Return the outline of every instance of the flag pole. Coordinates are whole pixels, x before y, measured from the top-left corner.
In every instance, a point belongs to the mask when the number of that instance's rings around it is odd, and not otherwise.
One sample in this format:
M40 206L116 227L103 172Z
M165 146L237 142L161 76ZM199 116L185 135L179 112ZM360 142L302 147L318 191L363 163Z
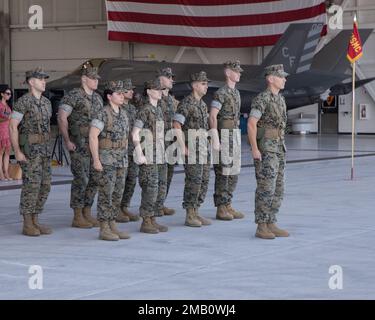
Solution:
M354 178L354 159L355 139L355 90L356 70L356 58L352 63L352 140L351 161L351 179L353 182ZM358 24L357 23L357 18L355 13L354 15L354 25ZM353 30L354 32L354 27Z
M355 83L356 67L356 63L355 60L352 64L353 75L352 76L352 147L351 162L352 160L351 169L351 180L354 180L354 158L355 138Z
M355 115L356 117L355 110L356 112L355 103L355 92L356 70L356 61L360 59L363 54L362 44L359 32L358 30L357 19L356 15L354 15L353 30L349 43L348 48L347 59L351 62L352 68L352 139L351 162L351 180L354 181L354 161L355 139Z

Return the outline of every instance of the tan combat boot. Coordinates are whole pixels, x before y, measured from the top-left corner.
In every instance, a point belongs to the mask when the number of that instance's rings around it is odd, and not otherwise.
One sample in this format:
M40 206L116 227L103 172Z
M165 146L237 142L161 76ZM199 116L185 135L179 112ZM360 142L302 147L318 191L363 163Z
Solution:
M28 214L24 214L23 216L24 220L23 225L23 229L22 233L27 236L40 236L40 234L41 234L39 230L34 224L32 220L32 215Z
M162 207L164 208L162 209L164 214L165 215L169 216L175 214L175 210L171 208L166 207Z
M139 215L131 213L128 209L129 208L125 208L121 209L121 210L125 217L126 215L130 221L134 221L134 222L139 220L140 219Z
M160 232L159 231L152 223L151 217L149 216L145 216L147 217L143 217L143 221L140 230L140 232L152 234L156 234Z
M163 225L161 225L156 222L156 218L154 217L152 217L151 220L152 223L155 228L160 232L166 232L168 231L168 227Z
M99 223L91 214L91 207L86 207L82 209L82 214L85 220L92 224L93 227L99 227Z
M211 225L212 221L201 216L200 215L198 209L198 208L193 209L195 210L195 217L201 222L202 226L206 226Z
M130 220L129 216L125 214L124 210L121 209L115 220L117 221L115 222L122 223L126 223L130 221Z
M49 227L45 225L39 224L38 220L38 216L39 215L35 214L33 215L32 216L32 220L34 225L39 231L41 235L45 235L52 234L52 229Z
M118 235L113 232L112 231L109 225L109 222L107 221L103 221L99 222L100 227L99 238L100 240L113 241L117 241L120 239Z
M113 220L109 222L110 230L111 228L112 233L116 234L120 239L130 239L130 235L128 233L119 231L117 228L116 224L117 223Z
M276 224L272 223L268 224L267 225L268 229L277 237L288 237L289 235L288 231L284 230L278 228Z
M80 208L75 208L74 211L74 217L72 223L72 227L81 228L92 228L93 226L90 222L85 219L82 214L82 209Z
M266 239L274 239L275 237L275 235L267 228L267 224L265 223L259 223L257 228L255 236L259 238Z
M233 216L227 211L226 206L222 205L217 207L216 219L221 220L228 221L233 220Z
M202 225L201 221L195 216L195 209L193 208L187 208L186 211L186 216L185 225L191 227L201 227Z
M229 205L226 205L227 212L228 212L232 215L234 219L241 219L245 217L243 213L240 212L235 210L231 205L232 204L227 204Z

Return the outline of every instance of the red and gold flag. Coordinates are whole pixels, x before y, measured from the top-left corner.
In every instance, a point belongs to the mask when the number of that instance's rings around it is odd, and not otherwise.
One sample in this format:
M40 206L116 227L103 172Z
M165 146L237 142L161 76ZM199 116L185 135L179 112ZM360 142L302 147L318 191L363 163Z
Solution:
M354 21L353 30L349 43L347 55L348 60L352 63L356 62L359 58L360 59L363 53L362 44L358 29L357 21L355 19Z

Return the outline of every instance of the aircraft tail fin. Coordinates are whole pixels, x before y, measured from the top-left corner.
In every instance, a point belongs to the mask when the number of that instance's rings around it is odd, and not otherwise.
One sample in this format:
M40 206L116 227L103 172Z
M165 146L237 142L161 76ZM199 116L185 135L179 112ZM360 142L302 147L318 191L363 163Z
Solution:
M345 73L350 66L350 63L346 57L348 45L352 30L342 30L337 36L326 45L315 55L311 68L314 69L337 73ZM373 29L360 29L359 31L362 42L363 45L367 40L371 34Z
M286 72L290 74L300 73L309 70L311 66L316 48L320 39L323 27L323 23L300 23L298 24L290 24L289 26L279 40L274 46L263 62L260 69L263 73L263 70L266 66L274 64L283 64Z

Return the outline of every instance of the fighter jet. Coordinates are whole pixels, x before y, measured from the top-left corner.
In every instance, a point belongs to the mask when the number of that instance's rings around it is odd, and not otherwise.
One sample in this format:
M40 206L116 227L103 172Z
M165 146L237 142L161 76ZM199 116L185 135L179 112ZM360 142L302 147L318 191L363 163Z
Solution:
M252 99L267 86L262 72L266 66L274 64L283 64L285 71L289 73L285 89L282 93L286 99L288 110L318 102L324 94L328 92L332 95L342 95L351 92L352 88L351 82L342 82L351 78L350 73L346 73L350 66L349 62L346 58L347 48L351 30L342 31L327 45L316 54L316 49L321 37L323 23L303 23L301 24L291 24L260 65L241 65L244 70L241 81L236 87L240 90L242 101L241 112L245 113L249 112ZM203 70L206 71L210 80L208 93L204 99L209 104L213 94L217 89L224 85L224 75L222 65L214 64L198 64L136 61L119 59L92 59L85 63L98 67L101 78L101 87L108 80L119 80L127 78L131 78L138 91L142 92L144 82L155 76L158 69L168 66L172 68L175 75L176 82L173 88L173 93L178 100L190 93L189 74ZM80 85L80 66L72 73L60 79L50 82L46 88L51 92L65 92ZM361 29L360 33L362 41L365 44L373 29ZM375 79L371 78L355 82L357 88Z

